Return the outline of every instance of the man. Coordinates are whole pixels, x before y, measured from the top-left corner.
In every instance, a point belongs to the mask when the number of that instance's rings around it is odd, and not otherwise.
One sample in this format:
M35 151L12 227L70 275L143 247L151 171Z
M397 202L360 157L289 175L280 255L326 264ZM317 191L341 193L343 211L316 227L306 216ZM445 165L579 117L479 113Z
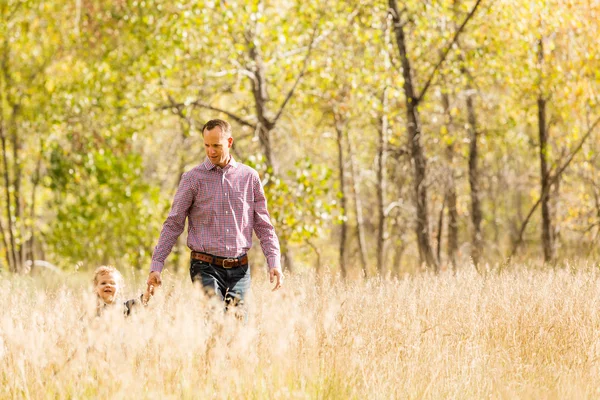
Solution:
M204 162L182 175L170 212L164 224L152 257L151 270L147 283L150 291L161 284L161 273L166 259L184 228L186 217L188 221L188 234L187 245L192 251L191 255L190 274L192 281L199 281L207 291L218 296L228 304L241 305L250 286L250 275L247 253L252 243L252 231L256 233L267 261L271 283L275 282L274 290L279 289L283 283L283 275L280 262L280 249L278 239L268 213L265 195L257 172L249 166L236 162L230 154L233 141L230 123L216 119L207 122L202 130L206 155Z

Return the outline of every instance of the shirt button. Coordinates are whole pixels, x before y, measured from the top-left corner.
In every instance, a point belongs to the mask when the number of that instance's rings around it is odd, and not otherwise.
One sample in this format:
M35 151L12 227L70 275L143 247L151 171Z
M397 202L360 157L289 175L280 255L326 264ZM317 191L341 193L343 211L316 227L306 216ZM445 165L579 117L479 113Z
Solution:
M229 229L226 229L226 232L229 232Z
M224 212L227 214L228 214L228 211Z

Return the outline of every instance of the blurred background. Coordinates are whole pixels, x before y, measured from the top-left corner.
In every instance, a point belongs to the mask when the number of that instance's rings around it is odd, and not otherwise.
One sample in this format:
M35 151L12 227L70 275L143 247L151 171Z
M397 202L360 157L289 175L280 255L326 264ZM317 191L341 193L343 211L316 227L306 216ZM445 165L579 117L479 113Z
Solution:
M600 2L596 0L361 1L347 0L262 1L2 0L0 12L0 270L25 273L33 269L87 270L103 264L146 270L181 174L204 160L201 126L209 119L224 118L234 126L235 158L258 169L265 185L271 216L281 241L284 267L293 272L339 273L343 278L410 273L424 268L437 271L501 264L518 259L553 265L567 258L598 259L600 226L599 90L600 86ZM185 269L189 260L184 233L165 265L173 271ZM251 254L254 267L264 268L265 262L256 240Z

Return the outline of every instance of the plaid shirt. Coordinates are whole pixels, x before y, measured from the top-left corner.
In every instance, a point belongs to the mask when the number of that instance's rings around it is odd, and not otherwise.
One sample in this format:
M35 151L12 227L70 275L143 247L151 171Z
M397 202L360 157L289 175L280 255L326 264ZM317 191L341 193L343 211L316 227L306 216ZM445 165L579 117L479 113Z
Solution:
M187 245L192 251L203 252L222 257L239 257L246 253L252 245L252 232L255 231L270 269L281 267L279 242L268 213L265 195L258 173L250 167L235 161L232 156L229 163L223 168L214 165L207 157L204 162L182 175L180 183L174 198L171 210L164 224L152 257L151 271L162 271L165 260L170 253L179 236L183 232L186 218L188 218L188 234Z

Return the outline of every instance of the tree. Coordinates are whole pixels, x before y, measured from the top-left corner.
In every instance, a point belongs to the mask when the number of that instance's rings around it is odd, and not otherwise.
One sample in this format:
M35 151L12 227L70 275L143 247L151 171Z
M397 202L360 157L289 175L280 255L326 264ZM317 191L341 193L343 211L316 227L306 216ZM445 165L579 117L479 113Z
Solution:
M421 122L419 114L419 104L424 98L440 66L445 60L448 53L460 34L479 6L481 0L476 1L473 7L455 33L452 39L445 47L439 60L424 82L423 88L418 93L415 84L413 73L413 69L408 50L405 29L411 18L405 16L409 11L407 7L400 9L396 0L389 0L390 11L395 33L404 81L403 88L405 97L406 117L406 129L409 138L410 150L414 168L414 187L416 203L416 233L421 261L438 271L439 266L433 254L429 236L429 222L427 200L426 167L426 157L421 143L422 141Z
M65 28L69 23L59 4L40 4L32 1L7 1L0 4L0 17L3 22L0 26L0 138L2 157L2 196L0 200L4 213L0 217L0 228L7 265L12 272L23 272L27 259L33 259L41 249L36 240L39 233L36 229L41 176L45 161L45 151L52 126L57 117L53 109L52 93L56 85L53 76L62 63L69 55L66 48L70 37Z

